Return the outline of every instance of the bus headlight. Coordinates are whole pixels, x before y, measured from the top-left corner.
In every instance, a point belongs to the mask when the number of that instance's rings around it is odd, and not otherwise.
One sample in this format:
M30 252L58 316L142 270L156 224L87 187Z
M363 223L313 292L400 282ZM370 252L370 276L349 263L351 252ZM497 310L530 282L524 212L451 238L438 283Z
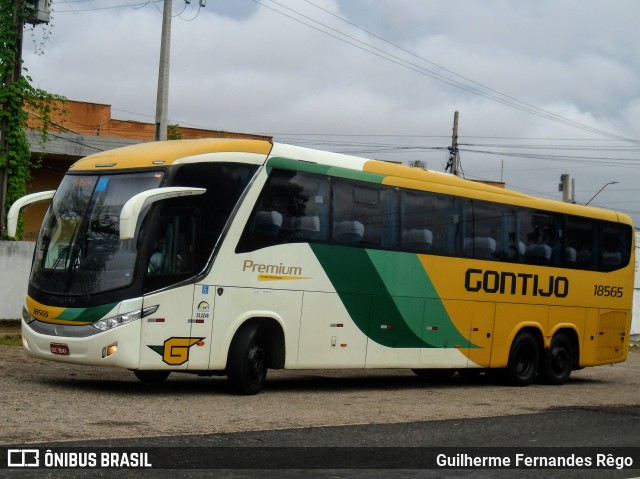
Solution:
M105 331L110 330L114 328L131 322L140 319L142 314L141 309L136 311L129 312L117 316L97 321L91 325L100 331Z
M27 308L23 305L22 312L22 319L28 324L38 319L31 315Z

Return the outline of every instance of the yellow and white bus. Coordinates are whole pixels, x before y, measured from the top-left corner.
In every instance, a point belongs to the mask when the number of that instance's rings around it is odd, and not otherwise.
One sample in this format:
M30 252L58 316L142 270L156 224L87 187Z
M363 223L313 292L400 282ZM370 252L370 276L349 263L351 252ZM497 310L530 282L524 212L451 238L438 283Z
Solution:
M206 375L226 375L235 391L252 395L262 390L268 369L367 368L409 368L420 374L499 370L512 385L524 386L539 378L551 384L564 384L574 369L625 361L628 349L634 274L633 225L625 214L537 198L443 174L382 162L257 140L207 139L148 143L99 153L75 162L56 191L39 193L18 200L9 212L9 233L14 235L19 210L34 202L52 199L37 242L22 321L24 349L34 357L80 364L115 366L130 369L143 381L159 381L176 371Z

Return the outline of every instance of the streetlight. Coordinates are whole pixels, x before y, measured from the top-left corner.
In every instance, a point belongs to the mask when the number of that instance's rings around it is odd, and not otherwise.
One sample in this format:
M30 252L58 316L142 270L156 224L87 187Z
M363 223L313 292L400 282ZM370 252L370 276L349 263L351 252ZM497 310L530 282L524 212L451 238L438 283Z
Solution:
M612 181L603 185L590 200L586 203L585 202L585 206L587 205L600 193L609 185L616 184L620 183L616 181Z

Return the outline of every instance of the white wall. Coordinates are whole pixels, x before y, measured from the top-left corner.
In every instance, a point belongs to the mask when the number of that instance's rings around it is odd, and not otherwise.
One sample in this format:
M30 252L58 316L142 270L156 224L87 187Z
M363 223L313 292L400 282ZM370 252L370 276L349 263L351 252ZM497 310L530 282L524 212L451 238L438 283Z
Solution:
M21 312L27 292L29 274L35 243L31 242L0 241L0 320L5 319L17 319L21 318Z
M22 308L26 295L31 262L35 243L31 242L0 241L0 319L20 319ZM634 291L634 299L631 331L631 335L640 336L640 275L638 269L638 261L640 257L640 233L636 233L636 261Z
M634 297L631 331L631 335L636 337L636 340L640 334L640 277L638 265L640 250L640 234L638 231L635 236L636 250L635 278L634 281Z

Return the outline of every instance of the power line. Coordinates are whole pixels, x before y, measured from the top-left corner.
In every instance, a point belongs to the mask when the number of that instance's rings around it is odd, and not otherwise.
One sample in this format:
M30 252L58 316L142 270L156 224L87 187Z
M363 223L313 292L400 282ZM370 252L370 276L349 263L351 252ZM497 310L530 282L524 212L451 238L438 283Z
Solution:
M509 152L487 151L471 149L460 149L463 151L480 154L488 154L496 156L503 156L523 158L549 160L556 161L560 160L567 161L571 161L608 165L614 164L619 167L632 166L636 167L640 166L640 160L606 157L576 156L525 153Z
M140 8L152 4L158 3L164 0L146 0L146 1L133 4L129 3L116 5L97 7L77 9L70 5L71 10L62 10L56 9L56 13L76 13L96 11L104 10L108 10L122 8ZM65 0L64 3L72 3L73 0ZM76 2L81 0L75 0Z
M436 64L420 56L406 50L376 35L375 37L394 47L398 48L423 61L427 62L480 87L488 91L484 92L476 88L408 61L365 42L279 3L274 0L252 0L253 2L320 32L374 55L418 73L501 104L568 126L611 138L640 144L640 141L614 134L601 129L572 120L534 106L469 79ZM268 1L303 18L329 30L327 31L265 4L264 1ZM373 35L366 30L339 16L330 14L370 35ZM311 2L304 0L318 8L325 10Z

